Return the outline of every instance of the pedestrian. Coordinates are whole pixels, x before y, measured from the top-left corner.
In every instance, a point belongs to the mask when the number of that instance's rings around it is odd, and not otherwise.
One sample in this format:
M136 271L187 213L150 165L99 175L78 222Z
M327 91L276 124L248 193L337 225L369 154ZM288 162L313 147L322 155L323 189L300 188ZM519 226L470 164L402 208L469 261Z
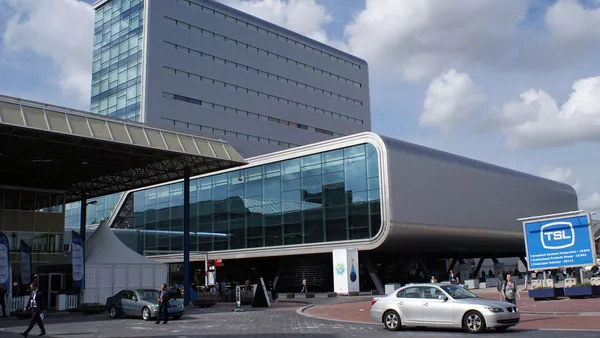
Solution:
M516 305L516 298L518 297L520 301L521 299L516 283L512 280L512 276L509 274L507 274L507 278L502 289L503 297L504 295L504 301L507 301Z
M496 287L498 292L499 292L500 298L502 300L504 300L503 290L504 286L504 282L500 273L498 273L497 276L497 283Z
M437 283L437 278L436 280L435 276L431 276L430 284L431 283Z
M302 289L301 293L306 293L307 291L307 281L305 277L302 281Z
M0 284L0 305L2 308L2 317L7 317L6 312L6 303L7 293L3 285Z
M456 277L452 269L451 271L450 269L449 274L449 282L452 284L456 284Z
M30 284L31 293L28 304L24 310L32 309L32 318L29 326L27 330L21 333L22 336L27 337L29 333L37 323L39 327L41 332L38 336L42 336L46 335L46 333L43 322L44 311L44 307L42 293L38 291L37 284L35 281Z
M169 295L167 291L167 284L163 282L160 294L158 299L159 307L159 311L158 309L156 324L160 324L161 316L164 317L163 320L163 324L167 324L168 320L169 297Z

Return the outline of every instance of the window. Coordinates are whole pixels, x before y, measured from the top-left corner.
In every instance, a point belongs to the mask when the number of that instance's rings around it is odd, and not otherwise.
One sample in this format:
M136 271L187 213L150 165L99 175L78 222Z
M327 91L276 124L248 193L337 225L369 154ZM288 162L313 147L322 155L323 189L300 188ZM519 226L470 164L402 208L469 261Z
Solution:
M373 159L377 159L377 153L371 144L362 144L342 149L314 154L194 179L190 183L191 243L193 250L227 250L360 239L375 236L381 225L379 208L371 208L372 203L379 203L378 190L369 191L367 185L367 153ZM182 183L173 183L133 193L133 217L134 227L140 230L144 237L143 251L182 252ZM358 181L363 182L359 191L346 188L359 186ZM378 169L371 178L378 178Z
M422 294L423 288L421 287L409 287L399 292L397 295L398 298L423 298Z

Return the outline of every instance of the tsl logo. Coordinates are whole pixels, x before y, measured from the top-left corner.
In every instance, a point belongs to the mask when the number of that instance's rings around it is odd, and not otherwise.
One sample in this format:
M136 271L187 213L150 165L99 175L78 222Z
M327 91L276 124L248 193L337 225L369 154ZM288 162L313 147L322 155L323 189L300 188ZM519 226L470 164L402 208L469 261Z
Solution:
M564 249L573 246L575 243L575 232L572 223L568 222L560 221L562 222L556 222L550 223L543 225L540 229L541 242L544 249Z

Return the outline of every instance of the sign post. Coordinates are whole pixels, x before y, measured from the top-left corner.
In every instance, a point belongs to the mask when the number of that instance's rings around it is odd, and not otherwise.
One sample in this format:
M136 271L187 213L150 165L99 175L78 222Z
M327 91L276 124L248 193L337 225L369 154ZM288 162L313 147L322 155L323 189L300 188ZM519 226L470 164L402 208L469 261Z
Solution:
M29 285L31 281L31 249L26 242L22 240L20 241L21 247L21 274L22 284Z
M83 298L84 297L83 290L85 287L84 275L85 271L85 254L84 241L80 235L74 231L72 231L72 270L73 286L78 288L80 290L79 295L79 306L84 303Z
M570 212L524 218L518 220L523 222L523 226L528 270L547 270L561 268L576 268L596 264L596 253L593 235L591 229L591 216L582 210Z
M3 285L5 290L8 292L12 289L11 284L10 248L8 238L0 231L0 285Z

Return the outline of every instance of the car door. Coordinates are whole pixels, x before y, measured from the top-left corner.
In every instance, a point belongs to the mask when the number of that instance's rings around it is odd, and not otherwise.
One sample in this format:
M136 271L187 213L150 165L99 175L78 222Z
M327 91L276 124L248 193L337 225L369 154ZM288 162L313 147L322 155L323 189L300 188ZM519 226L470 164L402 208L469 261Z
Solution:
M422 312L424 300L422 297L423 288L419 287L409 287L405 289L400 291L397 295L398 308L400 309L402 319L405 324L418 324L422 322Z
M140 313L134 311L135 305L135 301L133 300L134 296L134 292L130 290L125 290L121 292L121 302L123 306L125 316L126 315L139 315Z
M118 313L123 314L125 314L125 312L123 300L124 294L127 291L122 291L120 292L114 296L112 301L118 312Z
M422 319L424 324L426 323L436 325L441 325L452 324L454 320L454 304L450 299L444 300L438 298L441 296L447 297L445 293L439 288L433 286L423 288L423 297L425 301L423 304Z

